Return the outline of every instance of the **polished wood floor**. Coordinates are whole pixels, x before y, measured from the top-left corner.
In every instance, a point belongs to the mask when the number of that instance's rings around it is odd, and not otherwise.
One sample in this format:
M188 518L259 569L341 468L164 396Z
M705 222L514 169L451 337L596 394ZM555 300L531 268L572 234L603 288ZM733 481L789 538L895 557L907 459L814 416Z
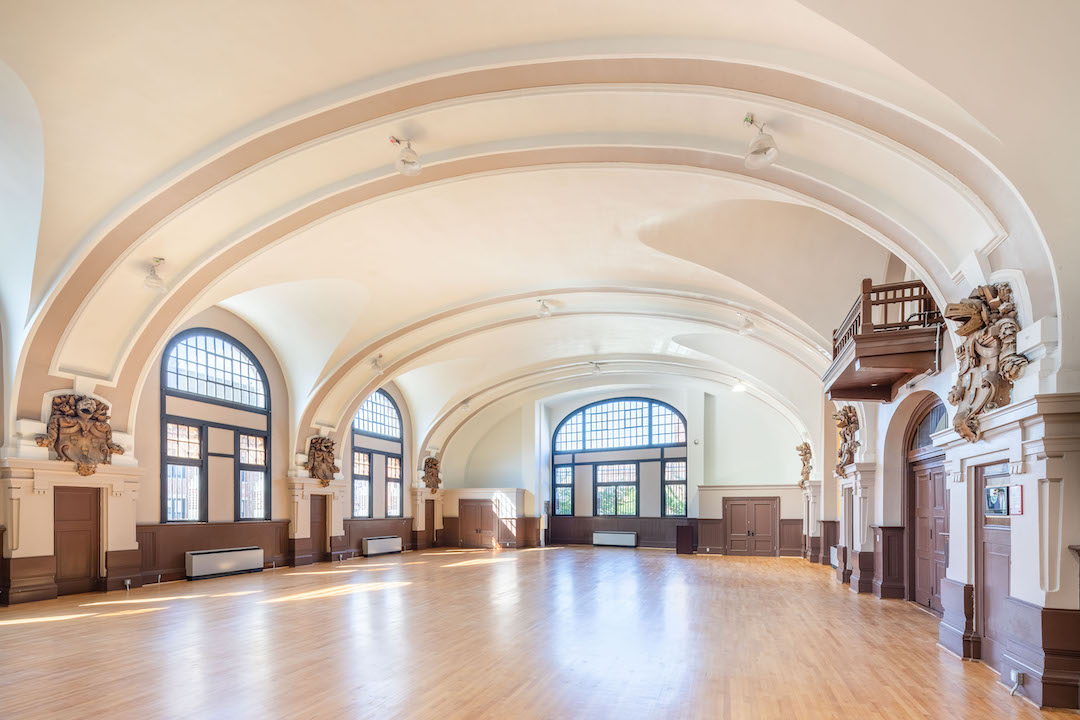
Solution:
M149 586L126 593L88 594L0 610L0 718L503 718L731 718L960 719L1078 717L1070 712L1041 712L1008 692L984 665L961 662L936 645L937 620L911 605L852 594L828 569L796 559L677 556L670 551L556 547L516 551L426 551L219 579Z

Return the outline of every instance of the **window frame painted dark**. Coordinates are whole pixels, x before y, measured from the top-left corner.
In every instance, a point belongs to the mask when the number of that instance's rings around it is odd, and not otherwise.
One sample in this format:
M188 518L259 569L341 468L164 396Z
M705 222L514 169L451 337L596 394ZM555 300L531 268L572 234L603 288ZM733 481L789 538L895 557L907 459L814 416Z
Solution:
M567 414L556 427L552 435L551 447L553 453L581 453L604 452L623 450L633 450L652 449L683 446L687 444L686 440L669 443L654 443L653 420L653 407L659 405L676 415L683 424L684 435L689 435L685 416L678 410L668 403L651 398L634 396L609 398L584 405ZM649 412L648 422L649 444L640 445L618 446L591 448L586 447L587 427L585 420L585 414L587 410L602 405L626 401L647 403ZM559 434L565 424L580 413L582 417L580 443L580 448L576 449L555 451L556 445Z
M689 483L689 466L687 457L679 458L661 458L660 463L660 497L661 517L668 517L683 518L688 517L689 507L689 495L688 491ZM667 510L666 497L666 489L668 485L682 485L684 488L685 510L682 514L670 513ZM680 463L685 466L684 477L682 481L668 482L666 473L667 465L675 463Z
M160 477L160 515L162 524L208 523L209 457L230 457L226 454L209 452L208 433L210 427L234 431L234 522L264 522L272 519L272 447L271 443L272 399L269 382L264 368L258 358L245 344L228 334L212 328L196 327L178 333L169 340L162 354L159 373ZM266 407L262 408L169 388L166 379L168 358L176 344L196 334L219 338L232 344L245 354L255 367L263 384ZM167 455L167 427L169 423L198 426L200 434L200 520L169 520L167 466L171 464L196 465L179 458L170 459ZM240 468L239 437L241 433L264 438L266 466L250 466L243 469L261 469L264 473L264 518L240 518ZM167 408L167 397L173 397L250 412L265 417L266 430L169 414Z
M350 495L351 505L350 517L354 519L370 519L374 518L373 488L373 475L374 457L375 451L365 448L358 448L354 445L352 449L353 455L351 493ZM356 483L358 479L367 479L368 511L368 515L355 515ZM363 454L368 456L368 475L366 476L356 474L355 469L356 466L355 459L356 454Z
M385 512L385 517L396 519L404 518L404 507L405 503L404 492L404 469L403 454L387 453L383 453L385 457L384 464L384 501L389 499L389 485L392 483L399 485L399 495L400 505L397 514L391 514L387 505ZM400 478L392 479L389 476L388 467L390 458L395 458L399 461L401 474Z
M571 462L570 464L562 463L553 465L551 479L552 491L551 495L552 511L552 516L557 517L573 517L575 513L576 499L576 465ZM556 495L555 490L561 487L569 487L571 495L570 504L570 512L566 514L561 514L556 511L557 506L555 500ZM569 485L560 485L556 484L556 470L563 467L570 469L570 481Z
M632 517L639 518L641 498L640 485L641 480L640 471L641 460L625 460L623 461L608 461L593 463L592 479L593 493L593 517L600 517L621 518ZM598 492L601 485L598 481L599 467L612 465L623 465L634 466L635 510L632 515L618 514L618 487L631 484L625 482L603 483L603 487L616 487L616 513L611 515L599 514L598 509Z
M352 420L350 424L353 434L396 442L404 443L405 428L402 415L400 408L392 395L379 387L361 402L353 416ZM394 410L397 416L401 435L397 437L358 429L356 424L357 418L363 405L367 402L369 398L380 393L388 399Z

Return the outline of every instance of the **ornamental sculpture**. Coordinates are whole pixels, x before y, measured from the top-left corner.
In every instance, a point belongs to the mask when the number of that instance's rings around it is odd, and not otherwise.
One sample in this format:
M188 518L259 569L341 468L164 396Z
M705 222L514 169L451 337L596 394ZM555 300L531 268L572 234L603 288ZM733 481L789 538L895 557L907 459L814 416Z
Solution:
M1011 401L1011 384L1022 375L1029 361L1016 351L1017 335L1020 329L1016 307L1012 300L1010 287L1006 282L976 287L969 297L957 303L949 303L944 312L945 317L957 324L956 333L964 340L956 350L958 377L948 396L949 403L958 407L953 424L957 433L971 443L981 438L980 415L987 411L1006 405Z
M795 448L801 459L802 463L800 487L805 488L809 482L811 470L811 447L808 442L804 442Z
M304 467L309 471L309 477L318 479L323 487L327 486L340 469L335 463L334 459L335 441L328 437L322 436L315 436L309 441L308 460Z
M423 469L423 481L425 486L431 490L432 494L435 494L439 488L441 483L440 475L439 460L434 457L429 457L424 460Z
M70 394L54 397L46 434L36 436L38 446L53 448L57 460L74 462L77 473L83 477L95 474L98 464L111 464L112 453L123 454L125 449L112 442L112 431L109 421L109 405L90 397Z
M846 467L854 462L855 451L860 447L860 442L854 438L860 426L854 406L848 405L841 408L831 416L836 420L840 438L840 444L837 457L836 474L842 478L846 477Z

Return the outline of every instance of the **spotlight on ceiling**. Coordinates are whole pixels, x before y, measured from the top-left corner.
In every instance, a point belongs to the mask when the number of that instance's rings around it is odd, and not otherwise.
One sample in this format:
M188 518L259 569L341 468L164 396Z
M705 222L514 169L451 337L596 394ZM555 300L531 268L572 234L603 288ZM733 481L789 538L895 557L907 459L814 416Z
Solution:
M371 368L377 375L381 375L383 373L384 369L382 365L382 361L383 355L380 353L371 359L369 364Z
M419 156L411 147L411 140L402 140L394 136L390 136L390 141L401 148L398 158L394 164L399 173L406 176L415 176L419 174L422 168Z
M738 381L732 386L731 390L732 392L741 393L746 392L748 388L742 381Z
M594 361L595 362L591 362L591 373L594 375L600 375L602 371L601 367L599 363Z
M461 409L466 411L470 410L471 406L471 400L467 397L460 405Z
M148 272L144 278L144 287L163 293L167 290L166 282L157 274L156 267L165 261L163 257L154 257L149 267Z
M541 318L546 318L552 316L552 311L550 307L545 299L539 299L538 301L537 316Z
M747 113L744 118L744 124L758 129L758 135L751 141L744 159L744 166L749 169L760 169L772 164L778 156L779 152L777 145L773 137L765 131L765 123L756 123L753 113Z
M747 336L754 334L756 327L751 317L740 314L742 318L742 323L738 331L738 335Z

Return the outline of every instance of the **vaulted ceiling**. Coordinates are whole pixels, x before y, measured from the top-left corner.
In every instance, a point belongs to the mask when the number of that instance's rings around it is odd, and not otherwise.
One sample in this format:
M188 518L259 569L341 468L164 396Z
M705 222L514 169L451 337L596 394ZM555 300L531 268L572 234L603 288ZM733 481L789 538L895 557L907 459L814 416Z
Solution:
M1080 258L1080 220L1070 207L1080 149L1069 127L1078 107L1068 74L1080 58L1065 29L1080 19L1070 2L985 9L979 2L866 4L781 0L742 4L701 1L673 8L649 2L467 2L171 3L0 3L0 91L13 100L1 117L5 187L40 187L40 224L33 223L34 197L8 195L8 232L1 241L9 275L31 279L2 289L6 421L35 415L43 393L76 382L111 399L120 425L130 425L147 369L177 325L207 307L219 304L250 322L273 347L287 376L297 443L315 427L340 427L364 394L393 379L409 401L416 438L444 439L471 416L460 403L506 396L539 397L579 385L592 360L634 379L753 383L765 401L820 436L820 381L832 329L853 301L860 278L922 277L941 301L966 295L976 272L1023 268L1033 315L1061 317L1079 302L1056 274ZM782 150L777 164L757 172L742 167L742 155L753 133L740 122L747 111L766 122ZM412 139L426 167L416 178L396 174L390 134ZM164 256L165 295L142 287L149 261ZM553 317L539 317L537 300L547 299ZM1039 27L1039 37L1017 37L1024 27ZM1062 322L1063 348L1077 343Z

